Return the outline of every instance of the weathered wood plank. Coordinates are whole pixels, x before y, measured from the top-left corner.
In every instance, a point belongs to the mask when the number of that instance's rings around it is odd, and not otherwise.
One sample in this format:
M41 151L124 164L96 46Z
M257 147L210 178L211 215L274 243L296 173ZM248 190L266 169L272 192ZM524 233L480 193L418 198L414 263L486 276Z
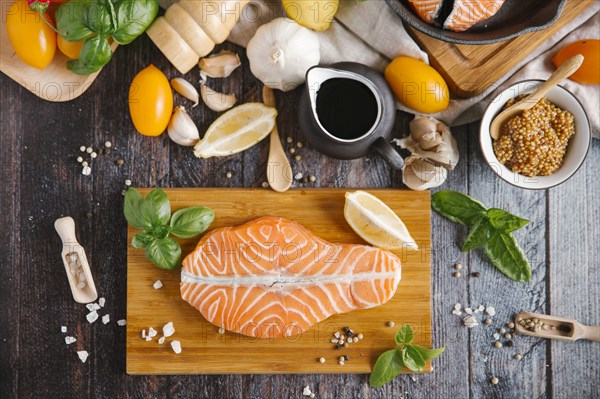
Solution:
M594 140L589 156L582 168L568 181L561 186L549 190L549 286L551 297L550 304L546 309L550 314L574 318L587 325L600 325L600 274L598 270L600 263L600 208L597 197L600 193L600 181L598 177L598 165L600 165L600 142ZM565 342L555 340L551 342L552 397L557 399L570 398L600 398L600 345L589 341Z

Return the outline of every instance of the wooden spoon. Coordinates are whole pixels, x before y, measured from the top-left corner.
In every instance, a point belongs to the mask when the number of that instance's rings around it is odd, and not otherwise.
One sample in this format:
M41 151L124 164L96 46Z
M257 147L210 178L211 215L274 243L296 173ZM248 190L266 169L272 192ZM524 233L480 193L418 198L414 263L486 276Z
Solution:
M284 192L288 190L292 184L293 180L292 168L282 146L276 124L270 134L270 148L267 167L267 177L270 187L277 192ZM263 88L263 102L268 106L275 107L275 100L273 91L269 87L265 86Z
M544 338L564 340L575 341L581 339L588 339L596 342L600 342L600 326L587 326L582 324L575 320L561 317L527 312L520 312L517 316L515 323L516 331L520 334ZM536 319L549 327L548 329L540 328L536 331L530 331L520 324L518 320L528 320L532 320Z
M579 54L570 58L564 63L544 82L533 92L522 100L499 113L493 120L490 126L490 135L495 141L499 138L502 127L508 121L516 116L520 113L531 108L540 101L547 92L574 73L581 65L584 59L583 55Z

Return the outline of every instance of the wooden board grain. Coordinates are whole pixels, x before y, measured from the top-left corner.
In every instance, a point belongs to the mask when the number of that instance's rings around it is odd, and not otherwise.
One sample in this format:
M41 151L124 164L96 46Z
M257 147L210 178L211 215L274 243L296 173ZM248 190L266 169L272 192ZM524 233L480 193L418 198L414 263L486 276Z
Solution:
M100 71L87 75L79 75L72 72L67 69L68 58L57 48L51 63L42 70L27 65L18 57L9 39L6 28L6 18L13 0L0 0L1 11L0 28L0 70L32 93L45 100L52 102L61 102L73 100L85 92L95 80ZM119 44L113 42L111 48L113 53ZM31 19L31 14L26 16Z
M415 343L430 347L431 324L430 299L430 199L429 192L375 189L370 191L389 205L403 220L420 247L419 251L395 251L402 260L402 278L395 297L383 306L330 317L299 336L276 340L252 338L233 333L218 334L217 327L207 322L197 310L181 299L179 288L180 277L178 271L164 271L154 266L145 258L143 250L135 249L128 244L126 370L130 374L289 373L366 373L370 371L378 355L394 346L394 335L397 329L385 326L388 321L394 321L397 327L409 322L415 332ZM210 229L240 224L264 215L281 216L300 222L316 234L331 242L364 243L346 223L343 214L345 189L324 189L294 190L281 194L265 189L165 189L170 199L173 210L194 205L210 206L217 216ZM364 340L338 352L330 342L333 332L347 325L365 336ZM173 322L177 333L160 346L156 341L161 334L161 327L169 321ZM154 341L147 342L141 338L141 331L151 326L160 332ZM189 253L197 243L197 239L180 240L184 254ZM180 340L184 352L176 356L168 343L174 339ZM347 355L351 358L341 367L336 360L342 355ZM165 285L157 291L151 286L159 278ZM128 243L136 231L129 227ZM316 360L321 356L327 359L323 365ZM430 371L429 363L424 371Z
M486 45L462 45L445 42L427 35L405 24L408 31L424 50L429 54L430 62L445 79L453 93L462 97L468 97L480 94L490 87L566 24L572 20L580 13L592 5L596 1L584 0L572 0L567 2L561 15L556 23L544 30L528 33L507 41Z

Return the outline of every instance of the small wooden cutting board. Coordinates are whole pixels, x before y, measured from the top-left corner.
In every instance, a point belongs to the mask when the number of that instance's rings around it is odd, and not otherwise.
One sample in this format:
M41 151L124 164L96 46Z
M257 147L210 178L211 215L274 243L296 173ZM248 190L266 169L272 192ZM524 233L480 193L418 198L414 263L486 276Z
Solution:
M179 288L180 271L164 271L151 264L144 256L144 251L130 246L131 239L137 231L128 227L128 261L126 370L128 374L145 374L320 373L369 373L380 353L394 347L394 334L401 325L410 323L415 333L415 343L430 348L431 325L430 296L430 195L428 191L421 192L386 189L366 189L386 203L401 217L421 249L417 252L407 250L394 252L402 259L402 279L393 299L379 307L333 316L300 335L284 339L258 339L231 333L219 334L217 327L207 322L197 310L181 299ZM171 203L172 211L185 207L200 205L211 207L217 215L210 229L242 224L260 216L271 215L284 217L301 223L319 236L331 242L365 244L352 230L343 217L346 189L321 189L291 190L284 194L265 189L199 189L165 189ZM346 325L364 335L364 339L338 352L330 341L333 334ZM162 334L162 326L168 322L173 322L176 332L161 345L156 342ZM184 255L193 250L200 238L179 240ZM158 331L158 335L148 342L141 338L141 331L151 326ZM171 350L170 341L175 339L181 341L182 353L178 355ZM338 364L338 357L347 354L350 358L343 367ZM155 291L152 283L160 279L165 286ZM394 328L385 326L390 320L396 324ZM323 365L317 361L320 357L327 359ZM428 363L425 372L432 370ZM144 195L150 190L140 189Z

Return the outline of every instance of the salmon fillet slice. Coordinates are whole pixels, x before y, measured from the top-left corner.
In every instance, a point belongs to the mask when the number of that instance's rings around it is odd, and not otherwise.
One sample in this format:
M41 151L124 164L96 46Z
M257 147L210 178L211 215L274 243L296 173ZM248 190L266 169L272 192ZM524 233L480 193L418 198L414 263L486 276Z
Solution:
M196 308L210 322L229 331L260 338L279 338L298 334L332 315L382 305L393 297L401 278L401 261L393 253L366 245L332 244L320 238L298 223L282 218L268 216L260 218L239 226L216 229L206 234L200 241L195 250L184 259L180 284L182 298Z
M504 3L504 0L455 0L452 11L444 22L444 28L458 32L466 31L474 25L488 19L497 13Z
M424 21L428 23L434 23L436 17L440 10L442 6L443 0L409 0L409 2L419 17Z

